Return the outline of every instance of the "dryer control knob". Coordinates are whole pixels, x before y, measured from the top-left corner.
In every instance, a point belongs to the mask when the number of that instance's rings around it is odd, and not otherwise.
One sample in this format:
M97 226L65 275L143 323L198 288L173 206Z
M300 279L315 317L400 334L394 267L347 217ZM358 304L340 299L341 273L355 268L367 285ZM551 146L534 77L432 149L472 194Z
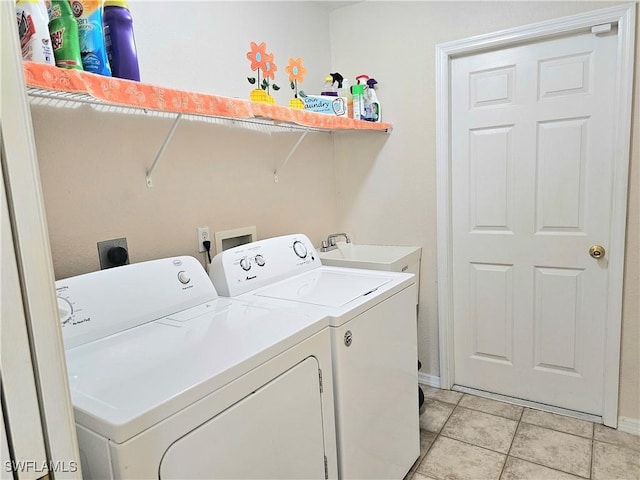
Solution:
M178 278L181 283L183 284L187 284L190 282L190 278L186 272L184 271L180 271L178 274Z
M251 266L251 264L248 258L247 257L243 257L240 261L240 265L243 270L246 271L250 270Z
M70 302L66 298L57 297L57 300L59 316L62 325L66 325L70 321L73 314L73 308Z
M259 254L255 256L255 261L257 265L261 267L265 265L265 261L263 256Z
M293 245L294 252L295 252L298 257L303 259L306 258L307 254L307 250L304 244L300 241L295 241Z

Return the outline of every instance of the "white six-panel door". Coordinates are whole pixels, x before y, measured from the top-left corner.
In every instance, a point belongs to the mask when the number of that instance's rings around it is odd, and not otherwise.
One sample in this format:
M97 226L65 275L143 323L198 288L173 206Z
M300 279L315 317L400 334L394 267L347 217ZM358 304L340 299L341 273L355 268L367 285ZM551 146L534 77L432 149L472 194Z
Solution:
M608 255L596 260L588 253L592 244L609 248L612 201L614 138L614 103L617 36L614 30L601 36L588 32L454 59L451 64L451 204L453 255L453 313L456 384L602 416L608 276Z

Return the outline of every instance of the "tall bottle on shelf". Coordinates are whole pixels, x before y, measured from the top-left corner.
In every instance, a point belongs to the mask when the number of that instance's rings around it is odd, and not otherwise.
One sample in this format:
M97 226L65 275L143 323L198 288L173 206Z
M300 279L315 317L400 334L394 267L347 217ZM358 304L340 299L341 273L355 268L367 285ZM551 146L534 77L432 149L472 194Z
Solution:
M133 26L133 20L128 5L127 0L105 0L103 17L105 41L108 56L112 74L115 77L137 81L140 81L139 66Z
M349 79L343 79L342 83L342 87L339 92L339 96L340 96L346 99L347 109L347 118L353 118L353 100L351 92L351 88L349 84Z
M49 15L50 20L48 25L52 47L55 59L56 66L62 68L83 70L79 44L78 29L78 25L68 0L52 0Z
M352 85L351 89L353 106L352 108L353 114L353 118L357 120L362 120L364 113L364 85Z
M23 60L49 64L53 65L55 62L50 39L48 27L49 20L47 10L43 0L18 0L16 3L16 10L18 29Z
M111 76L111 72L106 52L103 32L102 9L102 0L72 0L71 5L74 16L78 23L78 32L81 57L84 70L89 72L107 76Z

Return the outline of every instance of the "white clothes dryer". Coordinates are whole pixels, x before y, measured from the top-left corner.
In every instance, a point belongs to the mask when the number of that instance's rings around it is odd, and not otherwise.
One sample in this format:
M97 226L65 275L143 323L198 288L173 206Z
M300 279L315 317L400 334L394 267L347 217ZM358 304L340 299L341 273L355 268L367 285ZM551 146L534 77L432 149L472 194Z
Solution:
M210 266L210 276L219 294L247 301L254 305L285 308L295 304L310 312L322 311L327 316L331 333L339 476L344 479L403 478L419 455L419 433L416 312L415 303L415 277L411 274L323 266L312 244L305 235L297 234L262 240L223 251L214 258Z
M330 335L324 318L299 308L271 308L219 297L201 265L193 257L178 257L130 265L56 281L70 387L76 423L84 478L239 478L337 478L336 444L331 369Z

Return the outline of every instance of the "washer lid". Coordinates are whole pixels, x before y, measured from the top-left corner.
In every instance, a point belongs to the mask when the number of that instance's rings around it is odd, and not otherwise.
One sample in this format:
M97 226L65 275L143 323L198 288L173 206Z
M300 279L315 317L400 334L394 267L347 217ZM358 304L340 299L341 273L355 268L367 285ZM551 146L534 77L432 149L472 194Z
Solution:
M392 281L391 277L374 274L368 274L351 273L354 271L330 271L323 269L316 269L309 272L264 288L256 292L256 296L293 301L321 306L337 308L343 306L352 301L376 291L380 287Z

